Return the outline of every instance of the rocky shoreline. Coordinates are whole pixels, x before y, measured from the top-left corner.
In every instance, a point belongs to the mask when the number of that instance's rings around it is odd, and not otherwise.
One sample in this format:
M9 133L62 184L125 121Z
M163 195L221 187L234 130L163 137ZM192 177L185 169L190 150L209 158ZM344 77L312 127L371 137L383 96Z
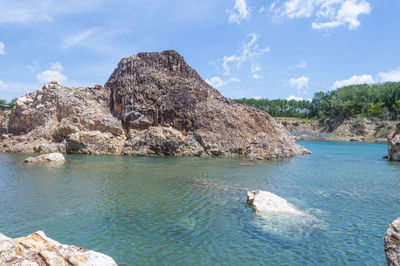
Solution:
M301 120L278 120L278 122L284 126L297 140L316 141L327 141L350 142L375 142L386 143L388 135L392 132L396 130L396 121L386 121L374 120L367 118L350 118L346 119L326 119L317 121L311 120L307 121Z
M19 98L11 112L4 112L0 119L0 152L36 153L101 154L144 156L242 156L266 159L301 155L311 153L306 149L298 145L295 140L282 125L278 123L266 112L232 102L206 83L184 60L176 51L171 50L157 53L143 53L122 59L107 82L104 86L71 88L63 86L56 82L47 83L36 91Z

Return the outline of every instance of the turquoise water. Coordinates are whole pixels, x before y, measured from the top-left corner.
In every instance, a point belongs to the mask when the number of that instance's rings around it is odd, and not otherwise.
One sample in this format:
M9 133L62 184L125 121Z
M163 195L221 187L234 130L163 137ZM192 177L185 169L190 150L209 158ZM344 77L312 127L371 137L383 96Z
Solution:
M0 154L0 232L12 237L23 236L42 229L50 237L60 242L80 246L102 252L111 256L121 265L242 265L247 264L278 265L315 264L350 265L384 265L383 236L389 224L400 215L400 163L392 163L382 159L386 152L386 145L376 144L312 142L301 142L314 153L309 156L262 162L253 162L243 159L221 158L166 158L91 156L68 156L65 164L34 165L22 163L28 155ZM313 221L259 218L246 204L246 190L261 189L270 191L283 197L314 216Z

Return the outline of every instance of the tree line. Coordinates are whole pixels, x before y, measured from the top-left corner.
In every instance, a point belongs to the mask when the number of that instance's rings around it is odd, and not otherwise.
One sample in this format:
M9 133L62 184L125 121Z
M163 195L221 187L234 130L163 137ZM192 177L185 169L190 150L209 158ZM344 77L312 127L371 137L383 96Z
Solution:
M319 92L315 93L313 99L308 101L304 100L299 101L279 99L272 100L266 99L234 99L234 101L267 111L274 117L288 117L303 118L318 119L330 117L352 117L356 116L365 117L374 117L387 120L399 120L400 116L400 82L389 82L385 83L368 85L370 84L355 85L343 87L338 89L326 92Z
M10 109L14 107L16 103L17 99L17 98L14 99L10 101L8 101L1 99L0 100L0 110L3 109L3 110L6 109Z

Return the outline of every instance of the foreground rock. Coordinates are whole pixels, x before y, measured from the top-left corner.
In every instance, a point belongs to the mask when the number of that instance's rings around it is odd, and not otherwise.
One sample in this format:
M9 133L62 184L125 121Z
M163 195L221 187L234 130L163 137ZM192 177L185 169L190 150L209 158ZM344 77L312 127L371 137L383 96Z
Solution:
M384 240L384 245L387 261L389 266L399 266L400 264L400 218L399 218L393 222L389 227L386 233Z
M270 192L259 190L251 191L247 192L247 203L254 208L255 211L260 214L280 214L301 215L308 215L307 213L299 209L290 203L286 200Z
M114 266L118 264L110 257L100 253L74 246L63 245L49 238L41 231L39 231L28 236L14 239L9 238L0 233L0 265L20 265L39 266L46 265L51 266L55 265L98 266Z
M25 159L25 162L30 163L37 163L56 162L61 162L65 161L63 154L59 153L52 153L48 154L44 154L36 157L27 157L29 158Z
M141 53L135 56L122 59L104 87L98 86L87 88L67 88L55 82L46 84L35 92L20 98L11 113L0 124L0 133L11 136L1 141L0 151L11 152L38 152L42 153L55 152L90 154L201 156L244 156L264 158L286 157L311 153L297 144L292 136L266 112L232 102L206 83L184 60L176 51L165 51L160 53Z
M388 143L388 159L394 161L400 161L400 123L398 123L396 127L396 131L392 132L388 137L387 139Z

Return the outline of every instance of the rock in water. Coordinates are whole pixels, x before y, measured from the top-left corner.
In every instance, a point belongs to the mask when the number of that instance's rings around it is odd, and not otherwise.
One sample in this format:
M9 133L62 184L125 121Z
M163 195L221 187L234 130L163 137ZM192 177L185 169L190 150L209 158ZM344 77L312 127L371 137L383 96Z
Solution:
M268 158L294 156L310 152L296 144L294 138L266 112L235 103L222 96L219 92L210 86L184 61L183 57L173 50L159 53L141 53L135 56L122 59L110 78L104 86L111 91L111 110L123 123L128 132L128 141L124 148L123 153L128 154L185 155L209 155L246 156Z
M396 161L400 161L400 124L399 122L396 126L396 131L395 131L390 134L389 135L387 139L388 141L388 156L389 160Z
M41 230L26 237L11 239L0 233L0 265L30 265L34 266L49 265L62 265L109 266L117 266L116 262L110 257L100 253L74 246L63 245L47 237Z
M393 222L389 227L386 233L384 240L384 245L387 261L389 266L399 266L400 264L400 218L399 218Z
M9 115L4 116L0 122L0 133L11 135L0 142L0 151L9 152L48 152L59 151L69 153L96 154L149 155L197 156L247 156L255 158L269 158L295 156L310 153L307 149L297 145L294 138L266 112L232 102L206 83L184 60L176 51L165 51L158 53L141 53L135 56L122 59L105 85L86 88L69 88L54 82L48 83L36 91L18 99L16 106Z
M63 154L59 153L52 153L48 154L44 154L36 157L29 157L23 162L32 163L37 163L56 162L61 162L65 161Z
M280 197L270 192L259 190L255 191L251 191L247 192L247 201L249 205L253 207L256 212L262 214L281 214L302 215L309 215L296 207L283 198Z

